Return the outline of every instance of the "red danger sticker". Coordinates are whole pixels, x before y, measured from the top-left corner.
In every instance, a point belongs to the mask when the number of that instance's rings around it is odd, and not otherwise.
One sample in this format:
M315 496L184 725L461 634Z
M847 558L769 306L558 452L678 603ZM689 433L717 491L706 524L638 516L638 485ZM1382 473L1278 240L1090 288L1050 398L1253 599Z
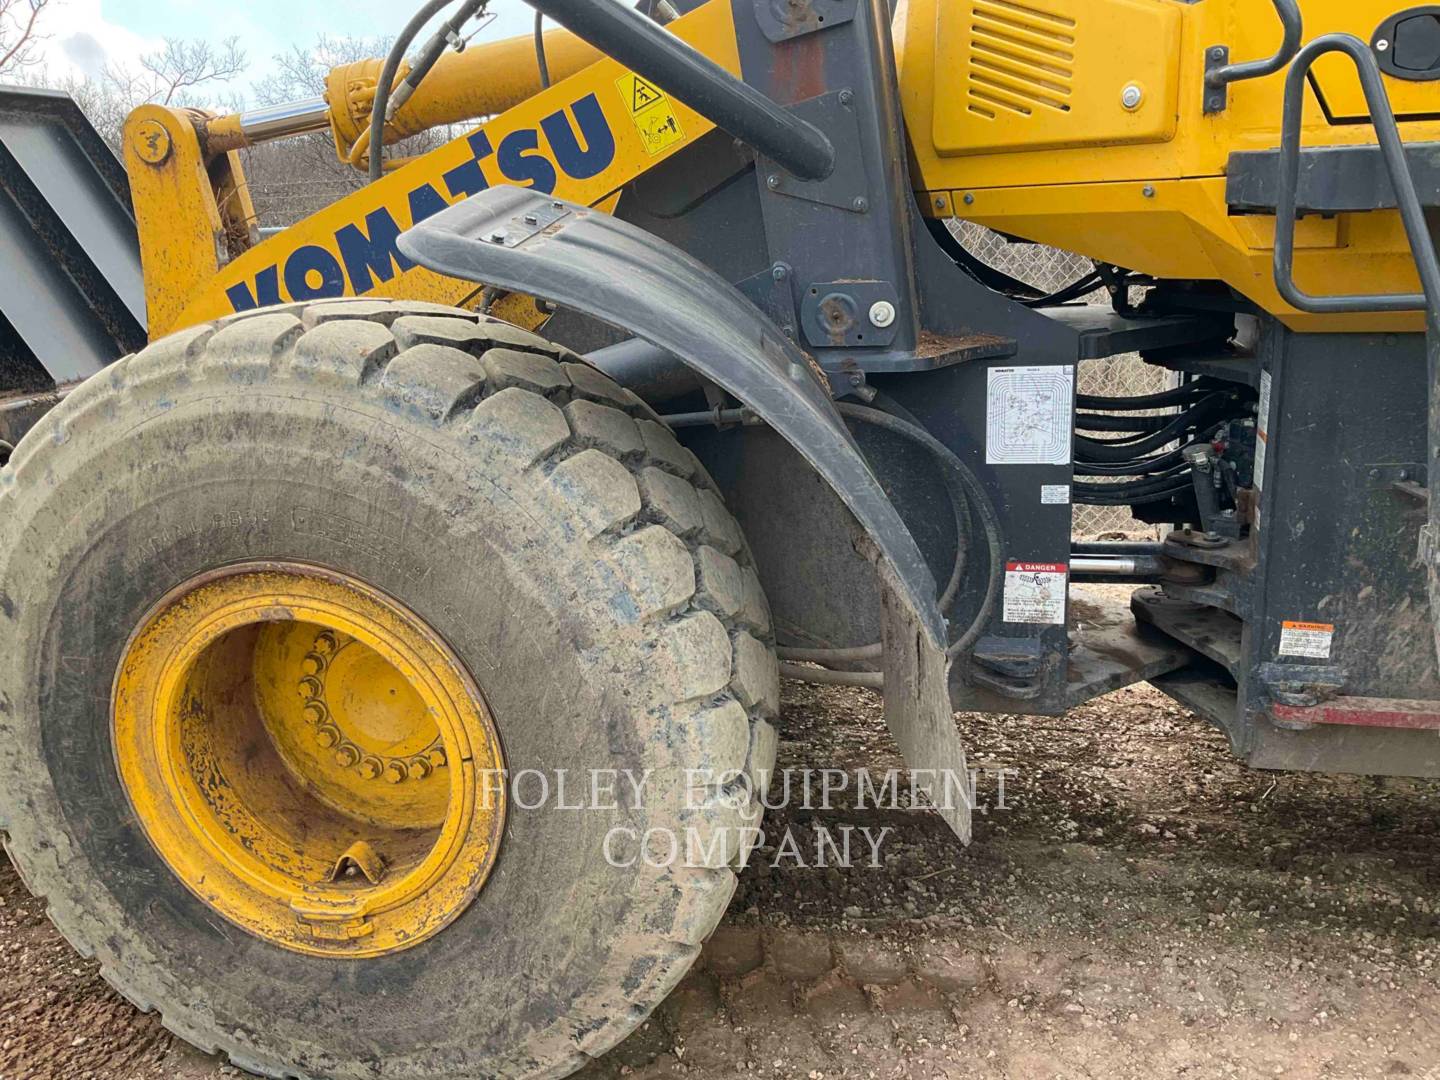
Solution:
M1063 625L1065 620L1068 574L1068 564L1054 563L1008 561L1006 571L1003 604L1003 618L1005 622L1046 625Z

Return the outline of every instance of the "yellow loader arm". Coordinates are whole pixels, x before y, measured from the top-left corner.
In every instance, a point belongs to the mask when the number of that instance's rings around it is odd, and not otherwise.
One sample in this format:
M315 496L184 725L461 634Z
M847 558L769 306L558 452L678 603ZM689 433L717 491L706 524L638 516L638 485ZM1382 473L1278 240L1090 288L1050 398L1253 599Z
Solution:
M416 267L395 248L402 231L492 184L515 184L593 206L711 130L714 124L567 34L554 31L546 36L551 69L557 80L548 90L539 89L532 44L527 37L478 46L441 61L387 129L387 142L433 127L505 109L467 134L394 169L383 178L262 242L237 149L273 135L330 126L342 159L351 156L361 135L379 66L374 60L337 69L329 79L328 106L316 101L310 114L254 114L209 118L192 111L148 104L132 112L124 129L124 149L139 237L152 339L205 320L260 306L371 293L457 306L471 299L476 287ZM711 2L670 25L673 32L733 73L739 71L730 6Z

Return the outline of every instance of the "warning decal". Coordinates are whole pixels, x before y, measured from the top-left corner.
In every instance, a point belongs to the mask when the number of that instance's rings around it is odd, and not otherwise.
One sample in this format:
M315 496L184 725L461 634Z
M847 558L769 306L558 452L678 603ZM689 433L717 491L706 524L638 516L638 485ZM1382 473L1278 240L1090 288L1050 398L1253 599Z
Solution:
M1065 563L1032 563L1011 561L1007 563L1003 601L1003 618L1004 622L1049 625L1063 625L1065 621L1068 569Z
M987 405L986 464L1068 464L1071 459L1074 366L1040 367L991 368L987 374Z
M1283 621L1279 652L1283 656L1296 656L1317 659L1329 659L1331 655L1331 647L1335 628L1333 624L1292 621Z
M686 138L668 98L660 89L638 75L627 73L615 81L647 152L653 156Z
M1041 485L1041 505L1068 505L1071 500L1071 490L1069 484L1061 484L1057 485Z

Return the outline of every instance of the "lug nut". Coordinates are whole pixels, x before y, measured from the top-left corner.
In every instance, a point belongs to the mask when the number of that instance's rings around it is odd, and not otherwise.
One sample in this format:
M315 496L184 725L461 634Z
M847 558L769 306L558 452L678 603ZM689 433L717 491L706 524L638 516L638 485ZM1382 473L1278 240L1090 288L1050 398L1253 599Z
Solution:
M403 763L396 761L392 761L385 769L384 777L387 782L393 784L397 784L407 779L408 771Z
M354 746L348 745L341 745L334 755L336 763L343 767L348 768L354 766L359 759L359 752Z
M375 779L380 776L382 770L382 766L380 761L374 758L366 758L360 763L359 770L361 775L364 779L371 780Z

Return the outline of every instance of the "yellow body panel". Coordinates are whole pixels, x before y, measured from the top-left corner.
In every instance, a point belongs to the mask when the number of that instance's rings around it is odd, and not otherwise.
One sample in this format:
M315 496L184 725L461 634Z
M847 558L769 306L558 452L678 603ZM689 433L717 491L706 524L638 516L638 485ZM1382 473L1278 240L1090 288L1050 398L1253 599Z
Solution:
M921 205L937 216L956 215L1023 239L1050 244L1156 276L1223 281L1298 330L1421 330L1421 315L1319 317L1295 312L1278 297L1271 276L1273 217L1244 220L1230 216L1224 197L1224 175L1231 152L1278 147L1284 73L1233 85L1225 112L1205 116L1201 101L1205 49L1224 43L1236 61L1269 56L1279 44L1280 28L1269 5L1249 0L1209 0L1194 5L1173 0L908 0L899 29L902 94ZM1016 25L1063 27L1075 59L1066 97L1065 143L1059 144L1052 118L1008 112L988 122L1010 131L989 136L990 152L966 152L952 134L965 120L977 71L969 45L975 24L1004 30L1012 54L1036 59L1032 41ZM1310 292L1415 292L1419 282L1396 213L1344 214L1332 226L1304 226L1296 278ZM1395 9L1391 0L1305 0L1305 39L1340 30L1365 38ZM1303 140L1307 146L1373 143L1376 136L1367 124L1332 125L1312 91L1304 115ZM1432 115L1440 98L1440 83L1414 84L1386 78L1398 108L1407 112L1428 95ZM1440 120L1402 123L1406 141L1440 141ZM1148 113L1150 129L1171 132L1148 143L1116 136ZM1327 94L1356 84L1354 74L1326 67ZM1144 84L1140 107L1127 110L1122 90L1131 83Z
M962 98L933 111L934 151L941 157L966 156L996 151L1165 141L1175 135L1178 81L1175 77L1181 22L1179 9L1145 0L1118 0L1086 6L1083 19L1064 11L1064 4L1019 4L1004 0L961 0L940 4L936 12L935 54L938 71L967 71ZM1097 92L1118 102L1129 85L1138 91L1139 104L1088 115L1077 125L1075 113ZM1135 40L1147 43L1143 51L1133 48Z

